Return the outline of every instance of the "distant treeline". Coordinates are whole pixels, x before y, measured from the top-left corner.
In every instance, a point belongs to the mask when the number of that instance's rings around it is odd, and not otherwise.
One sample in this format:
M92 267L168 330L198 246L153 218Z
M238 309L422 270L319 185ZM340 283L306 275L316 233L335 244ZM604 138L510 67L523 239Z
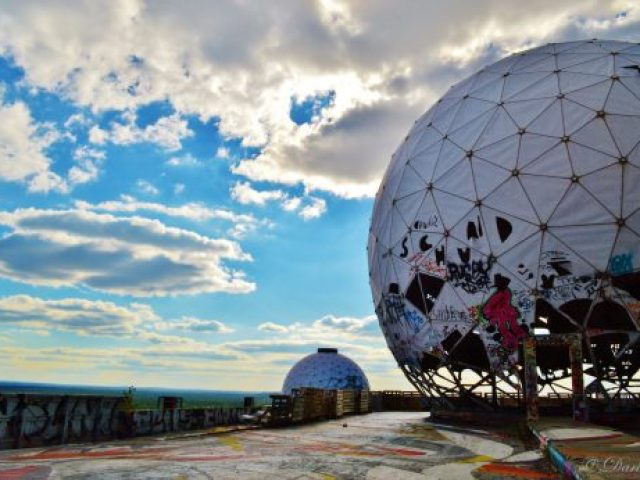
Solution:
M244 398L248 396L254 397L256 406L270 404L270 392L250 392L228 391L180 389L141 387L135 387L131 390L134 409L150 409L157 408L158 396L172 396L183 397L183 408L214 407L242 407ZM41 383L13 382L0 381L0 393L38 393L64 395L91 395L120 396L128 394L130 387L109 387L74 385L65 385Z

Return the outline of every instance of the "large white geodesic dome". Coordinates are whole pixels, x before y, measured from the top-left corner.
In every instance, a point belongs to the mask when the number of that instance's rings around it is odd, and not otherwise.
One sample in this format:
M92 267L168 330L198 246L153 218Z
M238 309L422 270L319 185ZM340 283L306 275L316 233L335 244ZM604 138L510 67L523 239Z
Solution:
M283 394L291 394L292 389L305 387L325 389L346 389L369 390L369 383L364 373L356 363L333 348L319 348L317 353L308 355L296 363L287 374L283 386Z
M582 333L588 372L601 388L623 392L638 384L637 373L640 366L639 324L640 304L640 45L625 42L592 40L547 45L504 58L455 85L417 121L392 157L375 200L368 245L370 280L374 303L388 346L411 381L426 393L445 394L441 386L448 381L451 388L464 388L453 372L468 369L508 378L519 358L519 342L539 327L554 333Z

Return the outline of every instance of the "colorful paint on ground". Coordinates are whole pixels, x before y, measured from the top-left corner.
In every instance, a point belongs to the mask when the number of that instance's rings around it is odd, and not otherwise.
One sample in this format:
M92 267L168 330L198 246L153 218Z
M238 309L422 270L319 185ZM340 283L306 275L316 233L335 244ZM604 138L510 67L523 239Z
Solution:
M582 422L574 422L569 419L553 418L545 418L531 425L532 429L551 458L558 467L569 478L578 478L587 480L599 480L604 479L611 480L634 479L640 478L640 438L636 433L619 431L614 429Z
M45 479L202 479L370 479L433 479L560 478L545 459L518 437L502 431L480 430L428 423L424 412L384 412L280 429L257 429L215 434L209 433L140 438L134 440L0 451L0 479L40 480Z

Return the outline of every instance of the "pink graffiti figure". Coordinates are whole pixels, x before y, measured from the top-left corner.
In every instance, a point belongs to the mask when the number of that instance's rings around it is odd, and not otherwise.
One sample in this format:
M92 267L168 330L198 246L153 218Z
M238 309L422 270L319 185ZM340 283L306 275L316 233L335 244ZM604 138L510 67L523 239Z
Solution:
M483 316L488 319L491 325L497 327L502 337L501 343L504 348L512 351L517 348L519 339L524 338L527 334L517 322L518 312L516 308L512 306L511 301L512 292L508 289L509 279L498 274L494 278L494 282L497 288L496 292L491 296L482 309Z

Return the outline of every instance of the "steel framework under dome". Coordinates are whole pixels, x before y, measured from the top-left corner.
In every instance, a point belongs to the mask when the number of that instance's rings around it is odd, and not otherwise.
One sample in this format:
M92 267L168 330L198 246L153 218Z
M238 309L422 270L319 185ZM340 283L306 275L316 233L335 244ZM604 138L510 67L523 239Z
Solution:
M584 393L608 402L621 398L640 400L640 76L640 45L623 42L593 40L551 44L507 57L455 85L417 121L392 158L375 200L368 245L370 280L374 303L387 343L408 379L424 394L446 404L459 401L490 408L506 398L516 401L524 396L577 394L585 377Z

